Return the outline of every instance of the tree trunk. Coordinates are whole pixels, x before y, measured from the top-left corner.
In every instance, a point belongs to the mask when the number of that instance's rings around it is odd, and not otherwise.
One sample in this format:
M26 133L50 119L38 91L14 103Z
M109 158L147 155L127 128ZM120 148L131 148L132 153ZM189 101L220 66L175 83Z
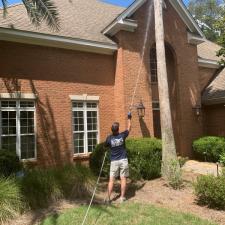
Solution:
M170 171L172 161L177 160L175 142L172 124L172 120L170 103L169 96L169 90L167 70L166 64L165 47L164 35L163 16L163 9L162 5L164 0L154 0L155 22L155 36L156 40L157 60L158 82L159 95L160 105L161 129L162 135L162 177L168 178Z

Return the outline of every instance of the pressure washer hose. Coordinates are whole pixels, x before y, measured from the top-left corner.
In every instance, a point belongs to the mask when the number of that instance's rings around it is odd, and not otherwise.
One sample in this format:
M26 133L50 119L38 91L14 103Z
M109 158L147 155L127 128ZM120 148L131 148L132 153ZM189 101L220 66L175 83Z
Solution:
M82 225L84 225L86 220L91 206L96 192L100 179L101 175L104 165L107 153L107 152L106 150L103 160L99 174L94 190L93 194L86 212L85 216L83 220Z

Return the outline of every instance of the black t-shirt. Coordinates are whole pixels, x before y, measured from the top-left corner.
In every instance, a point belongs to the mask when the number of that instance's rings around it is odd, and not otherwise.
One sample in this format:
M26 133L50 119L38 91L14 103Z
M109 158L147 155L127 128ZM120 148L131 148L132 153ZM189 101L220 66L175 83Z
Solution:
M127 155L125 147L125 140L128 136L129 135L129 131L127 130L115 136L113 135L111 135L107 137L105 145L111 149L110 156L111 161L121 160L122 159L126 159L127 157Z

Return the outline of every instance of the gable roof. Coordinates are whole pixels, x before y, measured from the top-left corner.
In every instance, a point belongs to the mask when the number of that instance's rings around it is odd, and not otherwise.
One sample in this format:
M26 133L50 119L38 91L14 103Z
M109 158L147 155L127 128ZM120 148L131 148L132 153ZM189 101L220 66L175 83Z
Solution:
M216 104L225 103L225 67L206 88L203 93L202 96L202 100L203 104L209 105Z
M203 38L205 37L203 33L198 25L192 16L187 9L182 0L168 0L173 7L180 16L183 21L187 26L192 33L197 34L201 37ZM121 21L123 21L125 20L134 14L147 0L136 0L121 14L106 27L103 31L103 33L112 36L116 33L118 32L118 25L120 25Z

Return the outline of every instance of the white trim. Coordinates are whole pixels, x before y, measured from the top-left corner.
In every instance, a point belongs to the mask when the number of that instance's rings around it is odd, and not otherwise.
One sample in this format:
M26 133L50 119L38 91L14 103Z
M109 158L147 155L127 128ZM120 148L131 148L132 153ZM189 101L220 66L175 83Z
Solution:
M28 99L33 100L37 99L37 95L36 95L32 93L27 93L16 92L12 93L0 93L0 99Z
M198 45L206 41L206 39L199 36L197 36L189 32L188 31L187 36L188 42L189 44Z
M26 31L16 30L11 29L7 28L0 28L0 40L9 41L28 44L32 44L36 45L53 47L67 49L89 52L102 54L111 55L117 50L117 45L115 44L110 44L92 41L85 40L81 39L65 37L53 35L38 33Z
M198 58L198 64L200 67L211 68L216 69L220 68L220 64L219 66L218 61L214 60L206 59L202 58Z
M100 135L99 116L99 102L96 102L96 107L94 108L89 108L88 109L87 104L94 101L89 100L87 101L82 100L83 105L83 107L73 107L73 102L80 101L81 101L81 99L77 99L79 100L72 100L71 105L72 103L72 124L71 122L72 128L72 133L73 153L74 157L79 156L90 154L91 152L88 151L88 133L92 132L96 132L97 134L97 144L99 144L100 140ZM82 131L74 131L73 122L73 112L77 112L75 111L82 111L83 113L84 126L84 130ZM84 152L82 153L74 153L75 148L74 143L74 134L77 134L75 133L80 133L84 134ZM97 114L97 129L95 130L88 130L87 123L87 112L96 112ZM85 96L84 94L83 96Z
M187 9L183 2L180 1L182 0L169 0L169 1L174 8L180 16L181 17L183 21L187 26L190 30L192 32L198 34L202 37L205 38L205 36L196 22L192 16Z
M204 34L203 33L198 25L195 21L194 19L188 11L186 7L184 5L180 0L168 0L177 12L183 21L187 26L190 30L192 32L200 35L200 37L205 38ZM110 24L102 31L104 35L105 34L112 36L118 32L119 31L118 29L120 21L122 21L129 17L139 9L147 0L136 0L133 4L124 11Z
M100 97L98 96L92 96L85 94L81 95L69 95L70 99L73 101L99 101Z
M36 108L35 99L31 99L31 100L34 104L34 107L20 107L20 102L25 101L27 100L25 99L16 99L12 101L15 101L16 103L16 107L2 107L0 104L0 112L5 111L11 111L16 112L16 134L11 135L7 134L8 135L2 135L2 132L0 128L0 149L2 146L1 140L3 136L7 137L11 136L16 137L16 153L21 161L31 161L29 160L36 161L37 159L37 139L36 120ZM21 137L24 136L30 136L34 136L34 158L21 159ZM34 114L34 118L33 116L34 122L34 132L32 133L25 134L21 134L21 130L20 119L21 112L33 112ZM1 116L1 112L0 114L0 127L1 125L2 120ZM11 101L13 100L8 100Z

